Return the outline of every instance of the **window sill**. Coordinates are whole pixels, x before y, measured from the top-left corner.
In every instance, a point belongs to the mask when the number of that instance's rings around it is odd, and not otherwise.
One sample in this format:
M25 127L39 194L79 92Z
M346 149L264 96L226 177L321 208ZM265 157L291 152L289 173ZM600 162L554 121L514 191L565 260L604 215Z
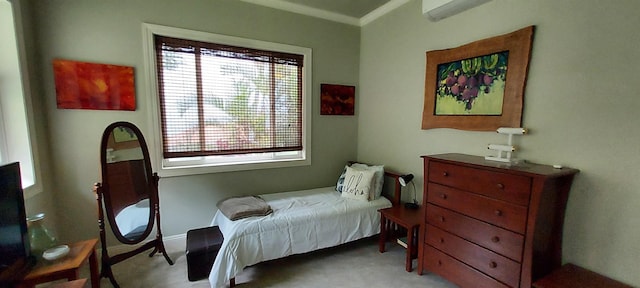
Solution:
M229 164L207 164L187 166L173 166L157 165L162 168L157 172L160 177L172 177L194 175L215 173L254 170L280 168L307 166L311 165L311 159L289 160L283 160L277 161L271 160L268 162L253 162Z

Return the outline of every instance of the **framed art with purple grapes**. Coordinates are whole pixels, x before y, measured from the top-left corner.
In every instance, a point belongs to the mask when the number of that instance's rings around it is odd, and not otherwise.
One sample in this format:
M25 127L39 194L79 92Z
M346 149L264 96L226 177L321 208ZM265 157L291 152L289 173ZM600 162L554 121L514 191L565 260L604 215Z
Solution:
M496 53L447 63L438 65L438 74L435 102L435 115L501 115L508 64L508 50Z
M534 26L530 26L511 33L477 41L455 48L442 50L428 51L426 60L425 91L422 125L422 129L443 128L451 128L464 130L487 131L495 130L500 127L521 127L524 93L533 37Z

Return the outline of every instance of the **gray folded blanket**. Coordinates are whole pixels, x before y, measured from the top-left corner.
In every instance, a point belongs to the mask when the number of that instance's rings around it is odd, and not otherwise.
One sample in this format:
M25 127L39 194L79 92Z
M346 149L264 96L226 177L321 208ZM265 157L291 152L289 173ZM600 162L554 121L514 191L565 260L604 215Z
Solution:
M255 216L265 216L271 214L272 210L265 200L258 196L245 196L243 197L232 197L218 202L217 207L226 217L233 221L239 219Z

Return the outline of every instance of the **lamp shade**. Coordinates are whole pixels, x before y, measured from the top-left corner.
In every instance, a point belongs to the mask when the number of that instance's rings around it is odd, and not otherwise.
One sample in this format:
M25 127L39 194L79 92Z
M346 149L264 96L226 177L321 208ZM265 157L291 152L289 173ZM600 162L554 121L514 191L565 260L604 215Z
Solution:
M407 175L403 175L398 178L399 183L403 186L405 186L410 182L411 182L414 177L414 175L412 174L405 174Z

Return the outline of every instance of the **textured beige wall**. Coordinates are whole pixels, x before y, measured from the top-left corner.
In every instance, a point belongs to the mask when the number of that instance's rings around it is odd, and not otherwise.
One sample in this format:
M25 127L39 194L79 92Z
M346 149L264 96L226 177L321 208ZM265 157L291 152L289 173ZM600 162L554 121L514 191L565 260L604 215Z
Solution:
M640 178L637 174L640 163L640 150L637 144L640 140L638 112L640 105L636 79L640 65L640 18L636 16L640 8L640 2L632 0L607 1L589 0L494 0L476 8L437 22L430 22L421 13L421 1L414 0L363 28L361 41L360 76L361 113L359 119L358 158L386 164L400 171L416 173L419 192L423 176L420 155L448 152L487 155L487 143L506 143L506 138L491 132L475 132L446 129L420 130L424 89L425 51L456 47L473 41L510 32L531 25L536 25L531 62L525 96L523 123L532 133L517 139L522 149L520 156L533 162L571 166L581 170L574 183L566 213L563 248L563 260L581 265L635 286L640 286L637 262L640 256L637 242L640 238Z
M184 234L187 230L208 225L216 210L215 205L219 199L233 195L255 194L334 185L344 163L356 157L357 117L331 117L319 115L319 92L321 82L357 85L360 28L303 16L232 0L200 1L175 1L169 0L119 1L53 0L49 1L29 1L33 20L35 44L30 50L36 54L38 88L42 91L37 98L48 114L46 125L48 129L55 189L52 193L59 216L59 233L65 242L97 236L96 203L91 188L93 183L100 180L99 145L104 128L114 121L128 121L138 125L148 142L152 135L148 97L153 97L146 91L142 45L142 23L150 23L313 48L312 166L165 178L160 179L160 204L164 236ZM56 108L52 63L54 58L134 66L138 109L134 112L118 111L66 110Z
M580 169L569 198L564 235L564 259L640 287L635 260L640 258L636 243L640 236L640 177L635 176L640 158L636 144L640 137L637 127L640 122L635 116L640 104L634 84L639 60L640 20L635 14L640 8L640 2L633 0L604 1L590 0L494 0L477 8L438 22L429 22L421 13L420 0L415 0L362 28L361 32L356 28L229 0L209 1L93 1L55 0L30 2L35 38L28 48L34 62L34 87L36 100L49 118L40 122L47 130L52 169L46 173L54 175L52 198L34 199L35 206L46 206L45 201L53 201L58 209L61 236L71 241L97 235L94 199L90 189L92 183L99 180L98 148L102 130L112 121L125 120L138 124L147 138L151 137L143 73L141 23L146 22L310 47L314 52L313 167L241 172L161 179L160 185L164 235L181 234L193 227L207 225L215 210L214 202L228 195L330 185L343 161L357 155L359 160L385 164L393 169L416 174L419 192L422 178L420 155L447 152L459 152L480 155L486 154L486 143L502 143L505 138L490 132L474 132L446 129L420 130L423 99L425 51L453 47L476 40L513 31L529 25L537 25L524 106L524 125L533 132L519 139L522 158L541 163L558 163ZM135 66L139 109L134 112L56 110L51 61L55 57ZM318 107L319 83L357 84L357 117L320 117Z

